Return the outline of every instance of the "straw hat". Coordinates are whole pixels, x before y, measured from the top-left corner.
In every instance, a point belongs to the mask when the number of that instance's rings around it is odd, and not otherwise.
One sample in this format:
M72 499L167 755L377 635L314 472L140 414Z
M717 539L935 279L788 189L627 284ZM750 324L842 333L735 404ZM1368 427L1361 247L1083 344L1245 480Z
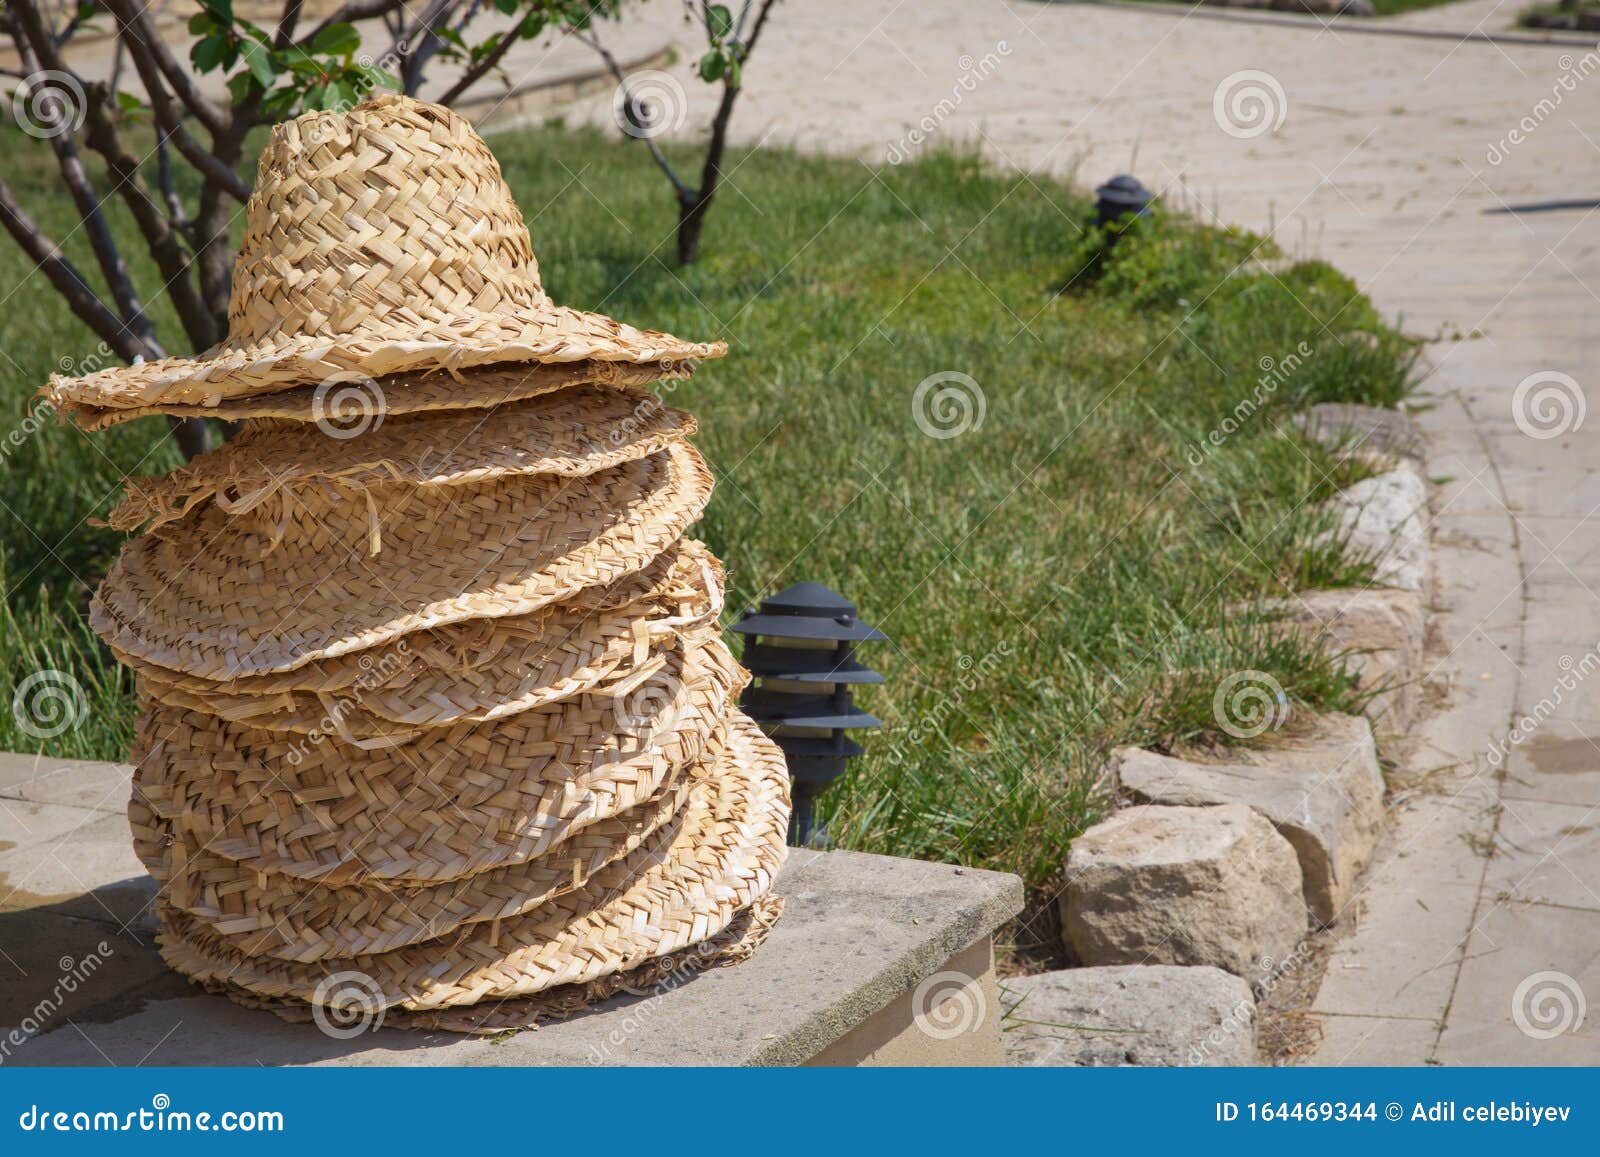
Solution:
M198 710L247 725L301 733L332 732L356 746L377 746L369 740L404 741L423 728L504 718L584 693L624 699L642 688L666 664L668 655L716 619L721 607L721 579L707 566L700 575L688 605L647 600L612 613L566 612L565 605L532 615L500 620L478 620L442 630L454 635L455 646L417 655L408 636L397 643L394 666L370 666L367 677L342 692L285 690L260 692L248 678L195 689L192 676L180 686L149 670L139 680L142 693L161 704Z
M638 873L662 853L676 834L693 780L688 774L675 774L663 791L626 812L594 823L533 860L500 866L454 880L422 885L405 885L379 879L337 886L249 869L206 850L194 836L173 823L145 813L135 813L135 849L170 904L205 921L220 938L243 954L306 962L331 957L383 952L437 937L467 924L522 915L581 885L606 865L626 860Z
M207 417L239 422L259 418L328 425L339 430L369 427L388 417L427 411L485 409L583 384L606 386L648 386L657 382L691 377L694 364L687 362L632 364L590 361L566 364L504 363L479 367L457 378L442 370L402 373L372 378L354 371L336 375L314 385L300 385L277 392L220 400L214 405L173 403L110 409L77 403L62 403L80 428L93 432L146 416Z
M139 720L134 747L135 789L130 811L138 830L152 817L173 823L214 853L251 868L334 884L383 879L416 885L457 879L500 865L531 860L599 821L627 812L660 792L674 771L699 761L716 738L719 723L748 678L717 635L709 632L673 656L649 683L624 700L583 695L492 723L429 729L412 743L367 752L329 737L310 742L303 736L228 723L208 714L154 705Z
M123 531L175 521L205 502L214 502L230 513L241 513L324 480L352 492L379 483L403 481L416 486L462 485L527 474L581 477L661 451L695 432L695 421L684 411L665 407L648 391L584 385L482 411L451 411L410 415L371 427L354 436L278 420L251 420L229 444L163 476L129 480L127 497L106 517L109 526Z
M195 358L173 357L71 379L53 376L46 392L57 405L123 408L171 402L213 406L222 400L305 385L346 370L373 376L435 368L450 370L498 362L667 362L717 357L726 351L722 343L693 343L552 303L542 286L527 229L492 154L466 120L443 107L386 94L343 113L310 113L275 127L264 148L232 281L228 339Z
M289 691L336 692L376 687L426 666L463 672L496 660L504 648L526 638L547 638L557 617L581 621L610 618L613 612L635 604L653 606L658 599L693 597L686 582L709 566L719 593L725 582L721 567L702 543L685 538L664 551L642 569L623 575L611 583L583 589L571 598L532 613L485 620L469 620L407 634L394 642L364 650L319 659L285 671L218 680L161 666L111 648L118 661L140 675L149 676L171 686L199 693L244 691L264 695ZM570 662L556 662L558 680L571 670ZM686 606L681 600L676 605L682 613Z
M701 544L686 541L665 581L622 607L601 609L585 603L565 603L525 616L473 621L406 636L390 646L275 675L218 682L137 664L142 692L160 704L198 710L247 725L305 733L331 730L351 744L372 737L413 735L418 728L503 718L587 692L623 698L642 686L666 661L667 654L716 621L722 607L723 581L721 568ZM327 668L337 668L338 687L328 687Z
M788 774L781 753L746 716L734 712L722 756L700 772L676 835L643 872L620 860L599 870L582 886L522 915L464 926L441 941L428 941L383 953L326 959L308 964L246 956L191 914L157 901L162 956L178 970L202 983L245 987L258 997L328 1001L327 977L340 972L361 972L379 1005L424 1010L541 993L558 986L581 985L636 968L722 932L767 893L782 862L788 813Z
M373 483L354 499L331 487L279 492L276 512L269 503L234 516L214 504L128 542L91 603L91 625L114 649L156 665L219 680L297 668L315 660L380 646L416 630L472 619L526 614L642 568L681 537L704 510L713 482L703 459L684 442L655 454L577 479L521 474L462 485L420 487L406 482Z

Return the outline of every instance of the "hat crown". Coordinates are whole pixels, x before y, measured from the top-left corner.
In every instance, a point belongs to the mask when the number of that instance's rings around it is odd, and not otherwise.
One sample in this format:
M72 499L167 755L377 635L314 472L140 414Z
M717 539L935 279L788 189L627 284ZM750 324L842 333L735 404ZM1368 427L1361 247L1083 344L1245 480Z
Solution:
M235 265L229 309L230 340L248 345L296 337L338 337L460 319L465 315L538 307L547 303L527 229L492 153L466 120L445 108L387 94L342 113L310 113L276 126L261 156L243 241Z

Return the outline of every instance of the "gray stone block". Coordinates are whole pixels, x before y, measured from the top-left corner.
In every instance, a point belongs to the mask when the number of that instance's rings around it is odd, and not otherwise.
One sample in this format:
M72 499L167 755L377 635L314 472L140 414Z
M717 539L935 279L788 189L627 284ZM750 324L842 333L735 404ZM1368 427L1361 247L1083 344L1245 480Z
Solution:
M1256 1064L1255 1003L1247 982L1218 968L1148 965L1079 968L1010 979L1002 983L1001 1000L1005 1007L1004 1038L1009 1063L1022 1066L1220 1066Z
M1413 723L1421 703L1426 622L1421 592L1408 590L1348 588L1307 593L1271 604L1291 629L1327 640L1329 651L1342 655L1359 691L1370 697L1362 710L1380 735L1403 735Z
M1317 921L1330 924L1343 912L1360 871L1370 862L1384 820L1383 781L1370 726L1364 718L1331 714L1317 720L1311 733L1293 736L1275 735L1269 746L1239 750L1233 763L1202 763L1131 748L1115 752L1116 774L1121 787L1142 802L1180 806L1242 804L1265 816L1293 847L1301 869L1306 904Z

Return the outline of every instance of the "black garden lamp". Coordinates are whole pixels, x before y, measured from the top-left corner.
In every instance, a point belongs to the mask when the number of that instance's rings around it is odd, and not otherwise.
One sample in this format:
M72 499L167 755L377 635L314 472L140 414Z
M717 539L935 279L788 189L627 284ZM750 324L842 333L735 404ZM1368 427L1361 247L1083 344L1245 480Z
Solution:
M847 760L865 750L845 735L846 730L881 727L883 721L853 705L851 691L853 685L882 683L884 677L854 660L856 643L886 641L887 636L858 619L856 605L817 583L801 582L763 600L755 613L748 613L730 629L746 637L742 662L755 678L741 699L741 706L784 751L792 779L793 809L788 842L804 847L814 840L813 806L815 798L844 772Z
M1131 174L1122 174L1112 178L1094 190L1097 196L1095 225L1102 228L1128 217L1141 217L1146 215L1156 196Z

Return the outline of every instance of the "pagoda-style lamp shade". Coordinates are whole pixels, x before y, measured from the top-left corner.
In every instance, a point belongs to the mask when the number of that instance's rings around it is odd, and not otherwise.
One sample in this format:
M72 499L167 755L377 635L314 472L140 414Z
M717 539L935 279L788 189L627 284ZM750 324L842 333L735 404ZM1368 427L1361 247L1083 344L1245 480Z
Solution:
M1095 225L1103 228L1126 217L1141 217L1147 214L1156 196L1132 175L1122 173L1095 189L1097 197Z
M792 780L793 808L788 842L801 847L818 841L813 818L814 799L845 771L847 760L865 750L845 735L846 730L881 727L881 720L853 705L851 687L882 682L884 677L854 659L855 643L885 641L888 637L858 619L856 605L817 583L804 582L790 587L765 600L730 629L746 638L742 661L755 679L740 700L744 711L761 725L785 753Z

